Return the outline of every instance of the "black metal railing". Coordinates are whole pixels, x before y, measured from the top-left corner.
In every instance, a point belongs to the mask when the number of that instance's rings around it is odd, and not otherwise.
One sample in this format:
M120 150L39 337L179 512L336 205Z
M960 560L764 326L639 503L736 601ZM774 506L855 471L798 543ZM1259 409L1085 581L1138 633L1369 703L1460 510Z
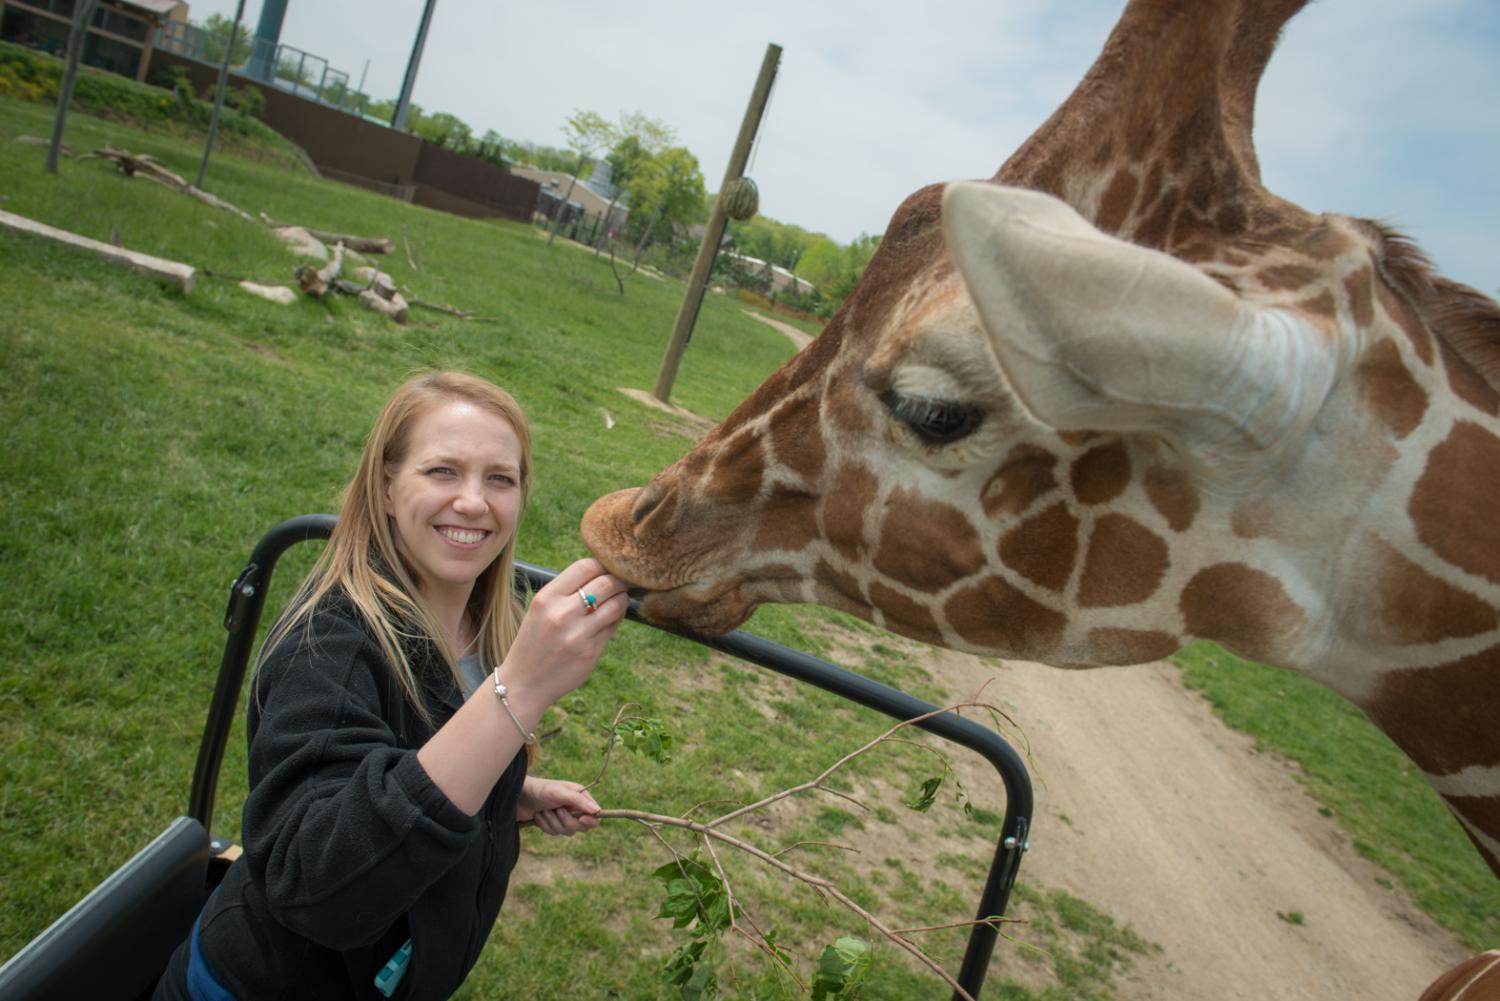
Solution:
M285 550L302 541L328 538L337 519L331 515L307 515L281 522L263 536L232 585L224 624L229 634L197 759L188 812L210 832L217 779L275 564ZM976 913L978 921L1004 915L1026 846L1033 807L1032 785L1024 764L1013 748L994 731L949 711L921 720L916 726L980 754L996 768L1006 789L1006 809L997 845ZM827 662L743 631L713 637L657 626L642 619L634 601L626 617L826 690L898 720L912 720L941 708ZM978 997L999 932L994 924L978 923L973 927L957 981L971 996ZM554 571L517 561L517 567L535 590L555 577Z

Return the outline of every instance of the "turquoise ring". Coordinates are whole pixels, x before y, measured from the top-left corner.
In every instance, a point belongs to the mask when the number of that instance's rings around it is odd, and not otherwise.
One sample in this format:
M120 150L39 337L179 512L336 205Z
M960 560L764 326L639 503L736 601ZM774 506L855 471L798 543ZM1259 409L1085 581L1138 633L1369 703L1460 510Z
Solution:
M576 592L585 605L586 612L593 612L597 607L597 598L591 593L586 593L581 588Z

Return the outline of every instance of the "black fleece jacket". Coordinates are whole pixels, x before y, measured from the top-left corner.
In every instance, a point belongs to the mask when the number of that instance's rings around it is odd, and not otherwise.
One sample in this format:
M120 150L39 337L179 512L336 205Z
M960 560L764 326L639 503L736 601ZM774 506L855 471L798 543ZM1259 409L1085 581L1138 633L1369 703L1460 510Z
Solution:
M414 753L435 732L408 703L372 635L345 597L323 601L306 628L284 640L265 661L249 694L250 790L242 818L243 857L232 866L200 917L200 948L215 978L241 1001L262 998L380 998L373 985L376 974L408 937L414 940L410 964L395 999L448 998L475 963L499 912L520 846L514 812L526 771L525 754L517 754L477 816L469 817L451 803L429 778ZM463 700L436 648L424 641L407 649L425 684L436 727L448 721Z

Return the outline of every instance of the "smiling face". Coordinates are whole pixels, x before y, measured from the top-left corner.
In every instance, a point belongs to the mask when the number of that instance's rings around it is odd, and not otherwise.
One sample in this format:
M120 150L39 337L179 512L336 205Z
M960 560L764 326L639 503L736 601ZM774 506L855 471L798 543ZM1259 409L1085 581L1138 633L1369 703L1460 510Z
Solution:
M465 603L477 577L494 561L513 538L521 504L522 446L513 426L503 418L468 401L450 400L431 408L413 420L405 455L387 472L385 500L398 552L417 578L422 595L435 604Z

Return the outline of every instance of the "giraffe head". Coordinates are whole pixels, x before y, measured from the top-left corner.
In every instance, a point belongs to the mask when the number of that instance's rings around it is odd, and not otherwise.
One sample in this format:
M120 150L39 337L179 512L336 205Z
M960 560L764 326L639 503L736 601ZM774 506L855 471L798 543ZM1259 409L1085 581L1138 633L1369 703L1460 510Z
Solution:
M821 602L912 637L961 649L1080 665L1135 662L1163 656L1191 637L1214 638L1250 657L1316 669L1422 631L1397 594L1453 578L1434 555L1500 585L1500 540L1465 541L1452 526L1454 511L1481 501L1457 470L1500 453L1495 304L1436 276L1405 241L1366 221L1309 213L1262 188L1250 136L1255 88L1281 27L1301 0L1214 0L1191 4L1132 2L1080 88L989 182L927 187L898 208L859 286L815 342L786 364L690 453L643 488L602 497L584 517L584 539L609 568L644 588L647 616L707 632L736 627L763 601ZM1469 636L1494 626L1494 602L1457 587L1448 618ZM1370 681L1330 671L1324 678L1359 702ZM1356 593L1374 580L1383 599ZM1424 553L1406 544L1425 529Z

